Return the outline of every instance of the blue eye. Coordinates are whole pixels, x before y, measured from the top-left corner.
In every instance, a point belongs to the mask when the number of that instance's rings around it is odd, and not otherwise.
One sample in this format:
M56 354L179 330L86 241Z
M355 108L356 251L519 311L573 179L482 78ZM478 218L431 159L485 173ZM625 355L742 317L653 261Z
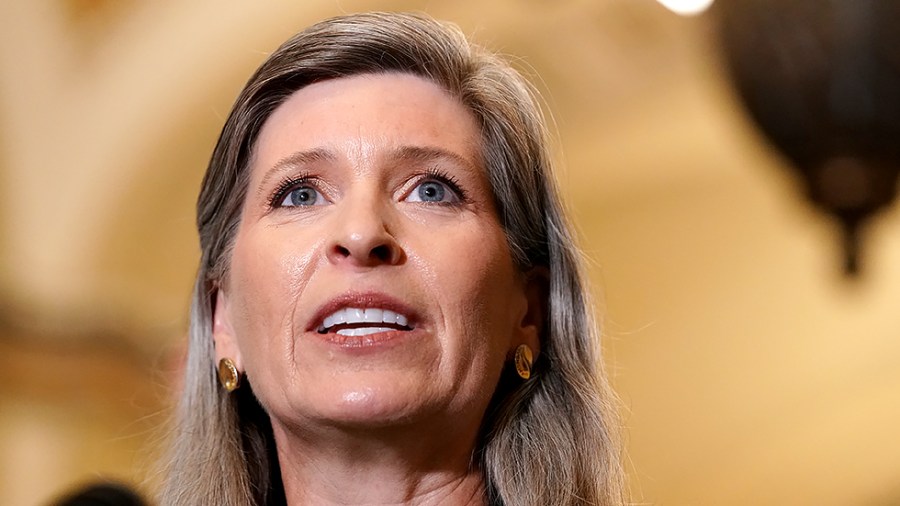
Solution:
M412 202L456 203L460 200L458 195L444 183L432 180L428 180L421 183L414 188L407 199L407 201Z
M320 205L324 203L324 197L316 190L309 186L301 186L290 190L285 194L283 200L278 204L282 207L294 207Z

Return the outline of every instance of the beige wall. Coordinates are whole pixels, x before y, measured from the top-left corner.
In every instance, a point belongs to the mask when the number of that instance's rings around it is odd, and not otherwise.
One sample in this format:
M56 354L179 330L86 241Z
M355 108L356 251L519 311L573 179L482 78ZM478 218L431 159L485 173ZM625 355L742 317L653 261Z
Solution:
M624 403L633 486L638 502L672 505L719 504L886 505L900 503L900 313L900 214L894 209L877 218L868 232L862 278L852 283L840 277L835 226L803 203L798 185L745 121L719 65L711 17L677 18L649 0L380 2L380 8L423 10L454 21L492 48L517 57L517 64L533 73L557 121L562 183L580 230L605 317L607 361ZM374 5L358 1L258 2L145 2L37 0L0 2L0 389L0 504L38 505L68 486L101 475L137 481L147 478L176 371L197 252L192 204L218 129L244 79L267 52L295 30L321 17Z

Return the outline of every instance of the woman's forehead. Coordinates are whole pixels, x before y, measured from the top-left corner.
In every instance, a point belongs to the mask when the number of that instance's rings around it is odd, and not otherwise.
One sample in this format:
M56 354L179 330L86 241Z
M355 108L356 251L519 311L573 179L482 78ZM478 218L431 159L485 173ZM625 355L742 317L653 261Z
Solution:
M252 163L254 167L270 170L292 163L335 158L350 158L361 162L374 157L437 159L453 161L469 168L482 167L480 130L473 113L455 97L432 81L411 74L385 73L353 76L314 83L295 92L271 114L264 124L257 140Z

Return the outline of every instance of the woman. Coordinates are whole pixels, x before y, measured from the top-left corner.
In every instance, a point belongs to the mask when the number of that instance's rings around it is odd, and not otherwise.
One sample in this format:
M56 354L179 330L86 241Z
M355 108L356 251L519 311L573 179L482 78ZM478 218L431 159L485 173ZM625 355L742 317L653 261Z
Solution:
M524 81L501 60L468 43L456 28L414 14L361 14L321 22L290 39L264 62L239 96L217 143L197 204L202 257L193 300L187 376L177 422L176 437L162 502L168 505L324 504L621 505L623 488L611 395L601 371L598 339L573 242L553 185L542 117Z

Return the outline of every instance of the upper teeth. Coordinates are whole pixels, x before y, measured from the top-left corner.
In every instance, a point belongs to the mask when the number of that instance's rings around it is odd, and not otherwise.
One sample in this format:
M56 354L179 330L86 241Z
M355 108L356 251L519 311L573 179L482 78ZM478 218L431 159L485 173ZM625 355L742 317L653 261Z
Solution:
M386 323L399 325L404 327L408 325L408 320L406 316L387 309L369 308L364 309L351 307L338 310L324 318L323 324L318 331L324 331L335 325L340 324L377 323Z

